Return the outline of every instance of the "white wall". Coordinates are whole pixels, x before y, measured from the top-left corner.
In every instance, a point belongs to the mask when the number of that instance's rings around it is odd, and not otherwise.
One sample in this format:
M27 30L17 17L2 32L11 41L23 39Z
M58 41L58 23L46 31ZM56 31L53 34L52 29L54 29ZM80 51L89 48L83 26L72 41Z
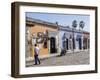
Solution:
M11 2L14 1L16 0L14 0L1 0L0 5L0 80L17 80L13 78L10 76L11 72L10 74L11 62ZM98 63L99 71L98 71L99 73L95 74L88 74L72 75L59 76L49 77L45 77L33 78L29 78L17 79L20 80L100 80L100 59L100 54L98 54ZM87 5L91 6L95 5L93 6L98 6L99 9L97 10L100 10L100 0L17 0L15 1L25 1L34 2L49 3L65 4L83 5ZM98 34L100 34L100 27L98 27ZM100 37L98 37L98 44L100 44ZM100 22L100 16L98 16L98 22ZM98 11L98 14L100 14L100 11ZM98 26L100 26L100 23L98 23ZM100 45L97 46L100 47ZM99 51L98 53L100 52L100 49Z

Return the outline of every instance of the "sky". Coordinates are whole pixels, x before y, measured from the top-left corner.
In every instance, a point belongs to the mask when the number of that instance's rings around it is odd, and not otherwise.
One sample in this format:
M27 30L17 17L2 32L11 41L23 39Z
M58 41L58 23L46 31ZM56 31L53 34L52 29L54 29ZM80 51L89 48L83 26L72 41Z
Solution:
M75 20L77 21L78 25L76 29L79 29L79 23L80 21L84 21L85 22L85 26L84 26L83 30L90 32L90 16L89 15L85 15L79 14L81 15L73 14L66 14L52 13L44 13L30 12L26 12L26 17L29 17L41 20L53 23L58 22L59 25L66 26L70 26L68 27L72 28L72 21Z

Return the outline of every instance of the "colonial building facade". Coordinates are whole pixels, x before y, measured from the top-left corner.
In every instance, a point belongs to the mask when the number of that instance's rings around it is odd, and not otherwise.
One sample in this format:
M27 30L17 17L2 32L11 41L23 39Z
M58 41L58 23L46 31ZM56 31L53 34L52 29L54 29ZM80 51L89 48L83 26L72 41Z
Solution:
M58 44L58 27L56 23L45 22L45 21L35 19L27 17L26 18L26 58L34 58L34 44L37 44L38 45L40 49L40 54L38 55L42 58L54 55L57 54L55 55L59 54L58 49L59 51L58 47L59 49Z
M89 32L78 30L67 27L62 26L57 24L58 23L52 23L45 21L40 20L27 17L26 18L26 58L35 58L33 57L34 55L34 44L38 44L38 45L40 49L40 55L39 53L40 58L43 58L52 56L59 55L61 51L61 49L64 49L68 51L66 52L78 51L86 49L89 49L90 41L89 43L90 39L89 41L90 37L89 39L90 35Z
M60 28L59 26L59 37L60 35L59 40L60 48L65 49L68 51L66 52L78 51L86 49L89 49L89 44L90 46L89 41L90 38L88 37L90 37L89 32L78 30L74 29L74 31L72 28L66 27L61 26Z

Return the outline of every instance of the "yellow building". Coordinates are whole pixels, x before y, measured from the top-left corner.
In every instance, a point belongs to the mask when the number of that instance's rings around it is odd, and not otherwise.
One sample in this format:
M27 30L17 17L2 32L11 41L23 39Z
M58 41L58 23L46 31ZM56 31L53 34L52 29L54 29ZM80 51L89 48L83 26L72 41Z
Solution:
M33 57L34 55L34 44L37 44L39 46L40 50L39 56L42 57L46 57L52 55L58 54L58 44L59 46L58 41L58 27L57 23L52 23L44 21L42 21L40 20L27 17L26 18L26 58Z

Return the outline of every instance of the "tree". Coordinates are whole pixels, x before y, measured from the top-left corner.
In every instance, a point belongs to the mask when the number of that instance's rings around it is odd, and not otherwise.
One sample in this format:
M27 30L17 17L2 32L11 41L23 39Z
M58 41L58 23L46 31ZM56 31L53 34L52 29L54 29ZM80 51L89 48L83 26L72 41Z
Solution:
M84 21L80 21L79 26L82 30L83 30L83 29L85 25Z
M75 20L73 20L72 25L73 37L73 53L75 48L75 44L74 33L74 29L76 29L77 25L77 21Z
M80 21L79 26L83 30L84 27L85 25L84 21ZM82 31L82 36L83 36L83 31ZM83 44L85 43L82 41ZM83 45L82 45L82 48L83 48ZM84 40L82 39L82 40Z
M72 27L75 29L77 26L77 21L75 19L72 23Z

